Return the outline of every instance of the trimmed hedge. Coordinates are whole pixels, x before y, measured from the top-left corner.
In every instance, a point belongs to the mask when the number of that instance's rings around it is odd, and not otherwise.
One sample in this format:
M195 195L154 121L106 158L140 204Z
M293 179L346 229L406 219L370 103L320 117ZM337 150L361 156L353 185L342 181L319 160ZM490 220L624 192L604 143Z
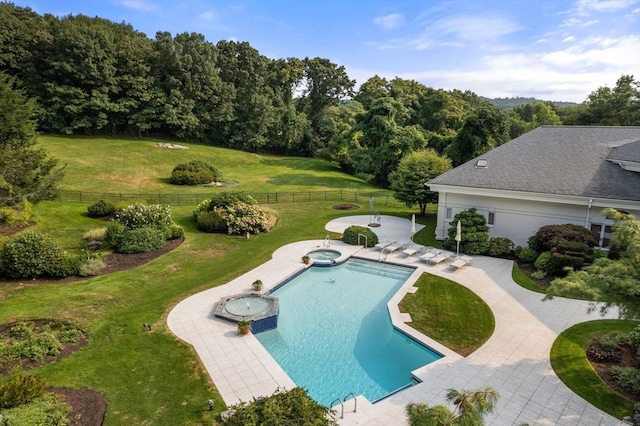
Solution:
M222 179L222 173L215 167L205 162L199 160L195 160L187 163L182 163L175 166L171 174L171 183L179 185L194 185L205 184L213 182L220 182Z
M88 210L88 215L93 218L104 217L108 216L116 212L117 208L116 208L115 204L109 203L103 200L100 200L95 203L89 206L87 210Z
M366 247L373 247L379 242L378 237L372 230L367 227L353 225L346 228L344 232L342 237L342 241L348 244L354 245L365 244ZM360 234L365 236L367 238L360 237L360 241L357 240Z

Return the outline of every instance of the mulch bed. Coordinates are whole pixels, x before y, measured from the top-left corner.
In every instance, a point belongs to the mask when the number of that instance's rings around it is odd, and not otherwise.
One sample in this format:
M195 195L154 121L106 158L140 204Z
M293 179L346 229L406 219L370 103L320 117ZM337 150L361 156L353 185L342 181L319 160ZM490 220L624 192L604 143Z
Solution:
M67 388L49 388L47 390L55 393L64 399L67 404L72 408L67 417L69 422L68 426L101 426L104 420L108 403L105 395L92 389L86 388L73 389Z
M610 371L611 367L615 365L623 367L632 367L640 370L640 360L637 356L634 349L629 344L625 344L620 348L621 356L620 362L597 362L590 359L589 360L592 366L600 378L606 383L608 387L612 389L618 393L635 402L640 402L640 395L636 394L625 389L618 385L618 384L612 376ZM600 347L600 343L594 343L589 347Z
M353 204L345 203L347 204L337 204L332 206L333 209L340 210L353 210L358 209L361 207L360 206Z

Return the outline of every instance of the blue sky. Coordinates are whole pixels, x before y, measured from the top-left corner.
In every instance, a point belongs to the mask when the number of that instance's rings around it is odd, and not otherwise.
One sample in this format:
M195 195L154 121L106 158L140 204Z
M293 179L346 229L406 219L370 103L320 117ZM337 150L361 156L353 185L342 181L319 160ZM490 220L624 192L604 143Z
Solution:
M580 0L570 1L548 0L462 0L458 1L358 0L13 0L13 4L30 7L40 14L50 13L57 16L81 14L127 23L153 38L158 31L202 33L213 44L221 40L247 41L262 54L272 58L303 57L322 57L345 67L349 76L360 84L376 74L389 79L396 77L415 80L434 88L469 90L486 97L532 96L540 99L583 102L590 93L601 86L613 87L621 74L631 74L640 80L640 0Z

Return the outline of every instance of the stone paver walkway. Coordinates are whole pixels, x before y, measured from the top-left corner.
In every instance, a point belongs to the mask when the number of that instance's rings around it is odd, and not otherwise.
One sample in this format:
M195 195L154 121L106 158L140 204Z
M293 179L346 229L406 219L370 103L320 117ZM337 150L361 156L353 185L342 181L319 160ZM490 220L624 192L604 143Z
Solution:
M417 267L417 271L389 303L390 313L396 327L422 340L447 356L413 372L423 382L371 405L362 395L358 397L357 412L353 412L353 400L344 403L344 417L337 420L343 425L407 425L405 407L410 402L425 402L431 405L444 404L447 389L475 389L492 385L500 394L496 410L486 417L486 425L509 426L527 423L531 425L622 425L620 421L595 408L572 392L558 379L550 365L549 354L552 344L559 333L577 323L602 318L598 313L588 313L588 302L559 298L542 302L542 295L520 288L511 279L512 261L476 256L468 267L456 271L445 264L430 266L416 258L398 252L387 255L387 261ZM267 290L303 268L300 256L323 245L322 239L289 244L274 252L272 260L225 285L203 291L180 302L168 315L168 325L177 336L193 345L226 404L249 401L255 396L270 395L277 389L291 389L295 384L252 335L237 337L235 324L213 317L213 310L220 297L251 290L251 282L258 278L262 279ZM495 315L496 325L494 334L484 345L468 357L463 358L416 332L405 323L406 314L400 314L396 305L407 292L416 290L411 286L423 271L451 279L471 289L489 305ZM372 229L382 239L406 241L410 238L410 220L383 216L380 227ZM353 255L378 261L381 252L332 241L331 247L340 251L344 258ZM349 216L331 222L326 226L329 231L341 232L350 224L367 225L369 216ZM617 318L617 312L609 312L606 318Z

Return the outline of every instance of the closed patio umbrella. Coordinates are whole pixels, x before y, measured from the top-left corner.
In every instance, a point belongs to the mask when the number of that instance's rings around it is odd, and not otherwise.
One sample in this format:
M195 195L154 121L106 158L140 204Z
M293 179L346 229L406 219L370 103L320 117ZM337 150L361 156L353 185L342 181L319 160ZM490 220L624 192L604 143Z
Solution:
M458 220L457 225L457 230L456 234L455 239L457 243L457 255L459 255L459 247L461 239L461 224L460 220Z
M416 225L415 218L415 214L412 215L411 224L411 239L413 242L413 236L416 232Z

